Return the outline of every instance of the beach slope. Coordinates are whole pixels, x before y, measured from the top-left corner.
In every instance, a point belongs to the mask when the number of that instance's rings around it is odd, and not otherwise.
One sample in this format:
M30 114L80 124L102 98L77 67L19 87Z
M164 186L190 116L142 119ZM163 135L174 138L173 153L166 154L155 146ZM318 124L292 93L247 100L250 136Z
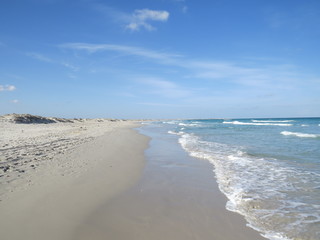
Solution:
M85 139L78 134L77 142L72 144L72 148L62 152L46 151L36 149L52 160L44 159L38 164L36 169L21 170L10 172L12 167L1 176L0 229L2 240L16 240L20 239L29 240L36 240L40 239L55 240L73 239L75 230L83 221L89 215L106 202L122 191L134 184L139 178L144 165L144 151L148 144L148 138L137 133L132 128L139 125L132 122L108 122L80 123L72 125L74 123L64 123L44 125L4 123L10 126L9 130L3 132L10 132L10 136L4 135L2 144L4 153L10 150L8 145L14 143L24 149L26 162L31 161L27 156L32 155L35 151L30 147L34 141L40 141L39 138L48 139L48 129L55 128L51 133L56 134L59 127L61 135L56 137L57 141L47 142L48 146L61 141L63 135L68 136L75 131L82 131L86 128L86 138L90 135L90 139L86 141L79 141ZM20 137L27 130L35 139L26 138L19 142L13 135L18 132ZM19 168L23 169L23 162ZM5 177L11 180L6 182ZM66 144L66 149L71 144ZM10 173L16 177L10 177Z

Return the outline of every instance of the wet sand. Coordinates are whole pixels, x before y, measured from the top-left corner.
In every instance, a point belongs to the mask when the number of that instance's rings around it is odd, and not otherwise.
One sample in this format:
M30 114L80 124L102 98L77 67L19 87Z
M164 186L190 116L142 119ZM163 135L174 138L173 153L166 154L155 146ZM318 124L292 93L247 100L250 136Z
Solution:
M78 229L74 239L84 240L89 239L145 240L149 239L158 240L166 239L179 240L250 240L260 240L265 239L257 232L247 226L243 217L235 213L230 212L225 209L227 199L219 190L212 171L212 165L205 161L189 157L176 142L176 136L166 136L145 130L141 132L152 137L150 148L146 151L147 163L141 180L134 186L107 202L88 217Z

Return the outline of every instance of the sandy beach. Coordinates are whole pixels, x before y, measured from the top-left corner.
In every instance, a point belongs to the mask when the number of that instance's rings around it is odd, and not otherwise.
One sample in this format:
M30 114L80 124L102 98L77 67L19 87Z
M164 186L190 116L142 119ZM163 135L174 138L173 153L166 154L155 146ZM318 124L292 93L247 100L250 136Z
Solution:
M44 124L21 124L3 120L0 124L2 133L1 139L1 180L0 225L1 239L6 240L56 240L91 239L95 240L110 239L120 240L133 239L170 239L175 240L200 239L231 240L235 239L252 240L264 239L255 231L247 227L245 221L240 215L229 212L225 209L226 200L214 182L212 171L208 163L190 157L172 140L137 132L134 128L142 125L132 121L97 120L74 120L70 122L59 122Z
M242 216L226 210L225 205L227 200L224 195L220 192L212 171L212 167L208 162L190 157L176 142L176 136L159 134L158 129L154 131L144 127L139 131L151 138L150 145L145 153L147 161L142 176L136 184L116 196L91 214L76 231L75 239L81 240L90 239L103 240L103 239L160 240L164 239L183 240L265 240L258 232L246 226L246 222Z
M8 122L1 122L1 148L2 172L1 181L0 224L1 239L5 240L32 239L73 239L74 231L87 215L116 195L136 182L139 178L145 162L143 151L148 145L148 138L131 129L140 125L127 121L89 120L88 121L68 123L36 124L19 124Z

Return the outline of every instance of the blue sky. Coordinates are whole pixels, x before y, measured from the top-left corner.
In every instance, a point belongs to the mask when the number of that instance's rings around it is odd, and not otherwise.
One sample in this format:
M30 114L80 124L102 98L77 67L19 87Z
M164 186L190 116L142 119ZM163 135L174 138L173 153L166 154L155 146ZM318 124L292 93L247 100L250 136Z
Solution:
M320 43L320 1L316 0L180 0L125 1L121 0L2 0L0 4L0 114L13 113L28 113L47 116L74 117L155 118L220 118L320 116Z

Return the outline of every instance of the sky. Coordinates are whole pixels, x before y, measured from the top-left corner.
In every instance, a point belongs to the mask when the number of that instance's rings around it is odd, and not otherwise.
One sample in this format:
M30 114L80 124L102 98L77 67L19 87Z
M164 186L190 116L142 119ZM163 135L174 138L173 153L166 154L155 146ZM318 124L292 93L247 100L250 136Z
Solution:
M0 0L0 114L17 113L27 113L45 116L95 118L124 118L128 119L155 118L256 118L283 117L320 117L320 0L134 0Z

